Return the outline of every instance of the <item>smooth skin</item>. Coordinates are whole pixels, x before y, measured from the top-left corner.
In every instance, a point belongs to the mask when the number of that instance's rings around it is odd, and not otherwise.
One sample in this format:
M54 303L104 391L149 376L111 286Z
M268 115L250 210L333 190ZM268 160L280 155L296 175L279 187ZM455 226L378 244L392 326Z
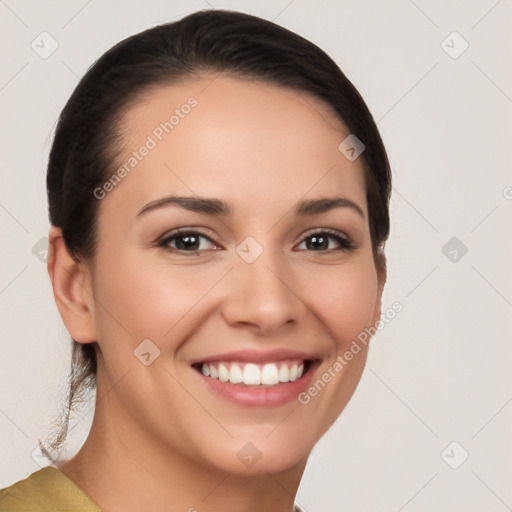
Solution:
M368 350L365 346L307 406L295 400L278 407L241 407L210 391L190 362L215 354L243 349L265 351L277 348L303 350L321 359L312 381L319 379L366 327L374 325L380 318L382 292L386 278L385 265L376 265L372 252L362 157L350 162L337 148L350 133L324 103L310 96L273 85L222 75L204 75L180 84L161 86L145 93L126 113L123 120L123 143L117 164L122 165L147 139L154 129L192 96L199 102L100 203L97 253L94 261L77 263L71 258L58 228L51 227L48 268L58 309L71 336L80 343L99 343L96 409L90 434L76 457L55 465L77 483L105 512L184 511L194 508L201 512L292 512L294 498L310 452L345 407L361 378ZM146 204L171 195L221 199L230 205L231 215L209 215L170 205L137 215ZM357 204L364 215L347 206L314 215L294 215L297 201L322 198L343 197ZM264 252L252 263L247 263L235 250L248 235L258 242ZM348 250L330 236L319 245L312 244L310 230L320 233L328 227L353 241L354 249ZM144 339L151 339L161 354L147 367L133 353ZM192 252L181 238L157 245L178 227L202 235ZM263 457L250 469L236 455L250 441Z

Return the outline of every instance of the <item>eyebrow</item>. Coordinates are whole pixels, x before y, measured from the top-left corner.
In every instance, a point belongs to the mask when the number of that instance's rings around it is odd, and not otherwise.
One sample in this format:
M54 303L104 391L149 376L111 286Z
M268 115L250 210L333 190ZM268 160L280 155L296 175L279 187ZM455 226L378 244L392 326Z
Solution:
M154 210L171 206L177 206L190 211L212 215L218 215L227 216L232 215L232 209L230 205L222 200L214 198L195 197L173 196L170 196L155 200L147 204L138 212L137 218L149 212ZM304 216L322 214L337 208L348 208L354 211L365 220L365 215L362 209L358 204L347 198L338 196L336 197L312 199L299 201L295 206L295 215Z

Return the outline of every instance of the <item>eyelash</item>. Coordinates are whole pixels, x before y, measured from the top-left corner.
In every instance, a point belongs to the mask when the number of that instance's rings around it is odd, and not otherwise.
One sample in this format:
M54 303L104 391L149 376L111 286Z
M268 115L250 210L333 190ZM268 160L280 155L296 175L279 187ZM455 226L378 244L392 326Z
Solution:
M315 251L310 249L305 249L312 252L326 253L330 254L334 252L339 252L343 251L347 252L355 250L354 242L350 238L338 231L328 228L324 228L322 229L317 229L306 232L299 245L308 239L316 235L328 235L328 238L334 239L340 247L336 249L331 249ZM180 249L176 249L167 245L172 241L186 235L195 235L209 240L212 244L217 245L211 238L199 232L182 228L180 228L160 240L157 245L171 252L178 253L188 256L198 255L201 251L196 249L196 250L187 251Z

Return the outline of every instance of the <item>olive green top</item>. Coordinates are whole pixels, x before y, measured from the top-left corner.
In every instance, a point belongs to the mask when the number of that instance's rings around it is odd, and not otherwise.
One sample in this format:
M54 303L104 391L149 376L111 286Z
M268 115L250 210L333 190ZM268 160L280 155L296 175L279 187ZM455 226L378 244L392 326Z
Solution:
M50 466L39 470L25 478L4 489L0 490L0 512L101 512L101 508L95 503L66 475L55 467Z
M102 512L100 507L88 496L64 473L51 465L33 473L23 480L19 481L8 487L0 490L0 512ZM295 512L303 511L295 504Z

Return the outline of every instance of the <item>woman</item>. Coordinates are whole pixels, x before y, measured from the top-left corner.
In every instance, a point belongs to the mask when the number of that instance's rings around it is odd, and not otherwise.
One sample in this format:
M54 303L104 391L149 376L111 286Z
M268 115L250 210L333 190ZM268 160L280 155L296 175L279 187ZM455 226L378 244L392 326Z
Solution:
M51 226L48 268L57 307L74 343L70 403L87 387L96 388L95 414L88 438L75 456L65 461L54 455L65 438L67 423L51 445L41 447L54 463L0 492L0 510L175 511L300 511L294 500L310 451L347 405L363 372L369 344L359 335L378 323L386 274L384 247L390 229L388 208L391 185L389 162L375 123L360 95L331 59L311 42L270 22L247 14L217 10L197 12L174 23L158 26L124 40L105 53L83 77L60 116L49 159L47 182Z

